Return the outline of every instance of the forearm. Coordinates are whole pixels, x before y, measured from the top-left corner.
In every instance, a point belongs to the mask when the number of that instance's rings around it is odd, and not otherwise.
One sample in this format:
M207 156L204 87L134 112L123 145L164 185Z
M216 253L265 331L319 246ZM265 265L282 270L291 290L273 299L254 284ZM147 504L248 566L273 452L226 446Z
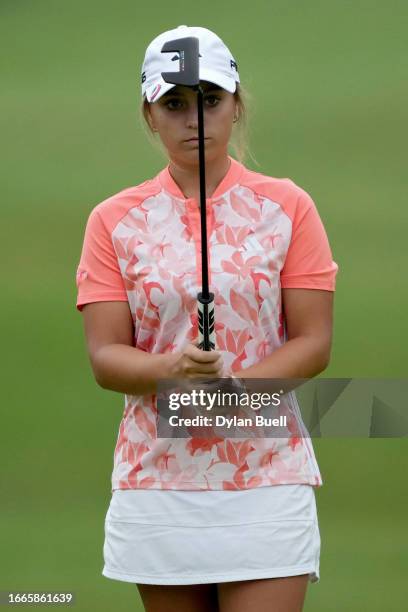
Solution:
M234 373L238 378L259 379L307 379L312 378L321 372L327 367L329 360L329 349L322 342L311 336L300 336L287 341L270 355L254 365Z
M96 380L101 387L130 395L142 395L157 393L157 381L171 377L171 365L178 355L174 353L158 354L149 353L128 345L120 344L112 344L101 347L92 360L92 365ZM327 351L323 350L321 344L312 337L303 336L289 340L270 355L254 365L233 373L240 378L255 379L307 379L315 376L326 368L328 363Z
M92 365L96 380L101 387L130 395L142 395L156 393L157 389L157 380L168 377L170 364L173 354L152 354L124 344L110 344L99 349L92 361Z

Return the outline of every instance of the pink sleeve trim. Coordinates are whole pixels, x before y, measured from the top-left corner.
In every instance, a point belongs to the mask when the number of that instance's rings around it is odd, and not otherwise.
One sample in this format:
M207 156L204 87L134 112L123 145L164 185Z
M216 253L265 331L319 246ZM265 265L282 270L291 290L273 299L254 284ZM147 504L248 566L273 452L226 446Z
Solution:
M281 288L305 288L326 290L331 291L335 291L336 283L336 275L338 270L338 266L336 262L332 261L331 267L311 273L304 272L299 274L289 274L281 275L280 282L281 280Z
M335 292L335 283L331 282L330 284L326 283L319 283L315 281L304 279L302 281L301 277L300 279L287 280L281 283L281 289L291 288L325 290Z
M112 293L96 294L83 294L80 299L78 299L76 306L79 311L82 311L82 309L85 304L97 302L112 301L128 302L128 298L119 292L110 292Z

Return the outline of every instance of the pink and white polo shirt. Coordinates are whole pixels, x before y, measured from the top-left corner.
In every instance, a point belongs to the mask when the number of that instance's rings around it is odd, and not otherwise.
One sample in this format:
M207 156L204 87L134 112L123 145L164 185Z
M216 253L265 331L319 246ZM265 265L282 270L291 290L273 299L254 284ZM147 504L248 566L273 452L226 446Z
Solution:
M249 170L231 157L229 170L207 203L210 290L215 293L216 348L222 355L227 375L257 363L282 345L286 337L284 316L282 311L281 288L304 288L334 291L337 270L324 227L311 197L290 179L269 177ZM127 301L134 319L134 347L150 353L164 353L178 350L197 337L197 293L201 288L201 243L199 210L197 201L185 197L166 167L154 178L134 187L128 188L102 202L92 210L87 223L82 253L77 272L78 310L86 303L101 301ZM308 484L320 487L322 481L310 438L298 434L305 429L295 395L291 393L290 411L293 422L288 438L212 439L184 438L158 438L156 426L157 408L155 395L136 396L126 395L114 456L112 489L238 490L280 484Z

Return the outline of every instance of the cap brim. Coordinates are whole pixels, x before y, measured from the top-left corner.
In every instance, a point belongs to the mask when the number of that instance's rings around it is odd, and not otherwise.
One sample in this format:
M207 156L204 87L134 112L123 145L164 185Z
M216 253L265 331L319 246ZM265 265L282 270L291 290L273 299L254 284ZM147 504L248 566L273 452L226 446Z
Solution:
M236 90L236 80L219 72L204 68L200 69L200 80L207 81L215 84L233 94ZM149 103L153 103L157 101L166 93L176 85L168 83L161 78L153 85L146 88L145 92L146 98Z
M155 84L151 86L146 88L145 93L147 101L150 103L156 102L158 99L175 86L174 84L169 83L165 82L161 77Z
M236 80L233 78L223 74L217 71L212 71L211 69L201 68L200 71L200 80L208 81L215 84L229 92L233 94L236 90Z

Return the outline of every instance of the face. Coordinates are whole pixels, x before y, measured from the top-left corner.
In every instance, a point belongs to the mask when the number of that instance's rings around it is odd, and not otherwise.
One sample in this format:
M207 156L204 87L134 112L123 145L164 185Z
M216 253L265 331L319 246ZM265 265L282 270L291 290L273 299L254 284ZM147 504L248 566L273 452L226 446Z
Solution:
M181 165L198 165L198 130L197 107L197 93L189 87L176 85L156 102L149 105L148 120L151 127L157 131L168 153L170 159ZM201 84L204 92L203 101L204 117L205 155L206 163L216 160L226 155L234 118L237 114L238 110L234 95L213 84L202 81Z

